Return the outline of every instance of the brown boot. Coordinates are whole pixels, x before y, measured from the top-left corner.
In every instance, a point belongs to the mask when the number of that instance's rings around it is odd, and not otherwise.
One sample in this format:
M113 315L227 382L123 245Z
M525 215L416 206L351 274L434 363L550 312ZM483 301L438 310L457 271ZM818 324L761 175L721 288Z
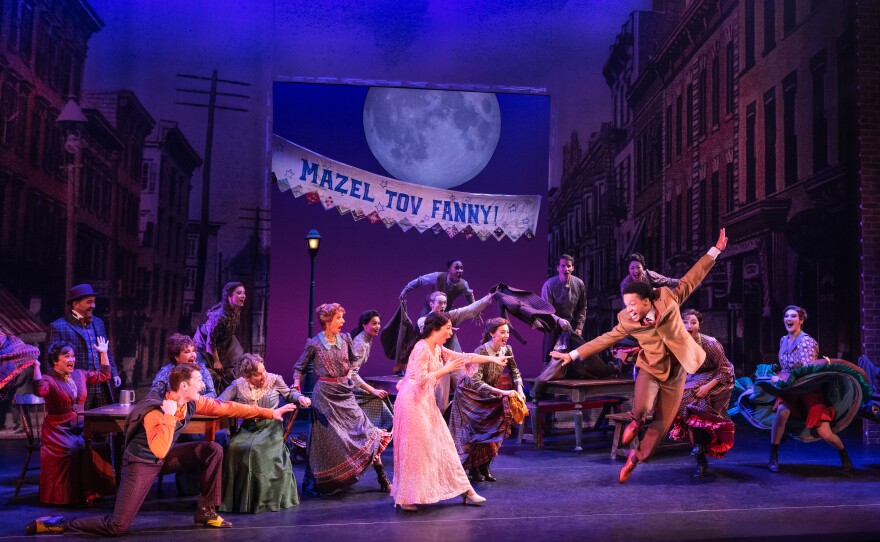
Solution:
M625 446L629 445L639 433L642 424L635 420L633 420L624 428L621 440L621 444Z
M618 479L620 484L622 484L626 482L637 465L639 461L636 455L638 450L631 450L629 454L626 462L624 466L620 470Z
M210 506L206 507L198 507L194 517L194 523L197 525L201 525L206 527L221 528L229 528L234 525L230 522L225 520L217 514L215 506Z

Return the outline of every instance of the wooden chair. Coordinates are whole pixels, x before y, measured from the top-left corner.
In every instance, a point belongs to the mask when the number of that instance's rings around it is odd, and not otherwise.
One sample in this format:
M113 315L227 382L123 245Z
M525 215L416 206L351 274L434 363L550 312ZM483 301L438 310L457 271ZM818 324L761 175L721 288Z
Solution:
M16 486L13 498L18 496L27 471L39 469L39 466L30 467L29 463L34 452L39 452L41 445L41 430L46 413L45 400L32 394L21 395L17 394L14 397L14 403L17 407L20 415L22 425L26 434L26 440L25 444L26 452L25 458Z
M294 463L299 463L298 457L301 456L305 461L305 442L303 442L297 437L290 438L292 437L290 435L295 421L301 408L297 408L290 413L286 415L287 417L284 427L283 441L289 452L291 461Z

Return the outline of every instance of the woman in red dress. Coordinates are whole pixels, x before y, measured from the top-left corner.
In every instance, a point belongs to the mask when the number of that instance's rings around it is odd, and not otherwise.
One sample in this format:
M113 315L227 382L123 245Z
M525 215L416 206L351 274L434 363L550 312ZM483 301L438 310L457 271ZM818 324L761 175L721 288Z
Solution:
M80 504L114 492L113 472L105 461L96 461L109 468L93 469L94 461L83 461L82 414L88 386L106 382L112 377L107 353L109 344L104 337L98 337L96 348L100 354L101 362L100 371L85 371L74 369L75 356L72 344L57 342L50 345L48 358L51 369L47 375L41 375L39 364L34 367L34 394L45 398L47 414L42 427L41 439L40 502L48 504ZM88 489L82 482L88 479Z

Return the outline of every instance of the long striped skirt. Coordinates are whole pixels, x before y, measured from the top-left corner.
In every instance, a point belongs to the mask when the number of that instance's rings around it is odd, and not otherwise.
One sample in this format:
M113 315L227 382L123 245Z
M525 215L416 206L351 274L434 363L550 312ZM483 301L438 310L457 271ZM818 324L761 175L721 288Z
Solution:
M451 434L463 467L468 470L487 463L497 456L504 439L511 434L512 419L508 397L484 396L479 394L471 377L463 376L458 382L452 406L449 425Z
M385 449L391 440L391 433L375 427L368 419L355 399L351 381L343 383L320 381L315 383L312 398L312 423L307 448L307 461L303 483L303 490L322 495L337 493L356 483L378 455Z

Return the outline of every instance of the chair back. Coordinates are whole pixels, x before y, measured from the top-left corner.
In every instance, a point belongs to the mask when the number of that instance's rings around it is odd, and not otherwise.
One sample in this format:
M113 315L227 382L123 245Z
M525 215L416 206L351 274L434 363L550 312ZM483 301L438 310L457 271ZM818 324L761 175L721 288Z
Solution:
M22 425L25 431L29 446L36 447L40 445L42 425L46 414L46 408L44 399L33 394L28 394L22 395L16 394L14 397L14 402L18 407Z

